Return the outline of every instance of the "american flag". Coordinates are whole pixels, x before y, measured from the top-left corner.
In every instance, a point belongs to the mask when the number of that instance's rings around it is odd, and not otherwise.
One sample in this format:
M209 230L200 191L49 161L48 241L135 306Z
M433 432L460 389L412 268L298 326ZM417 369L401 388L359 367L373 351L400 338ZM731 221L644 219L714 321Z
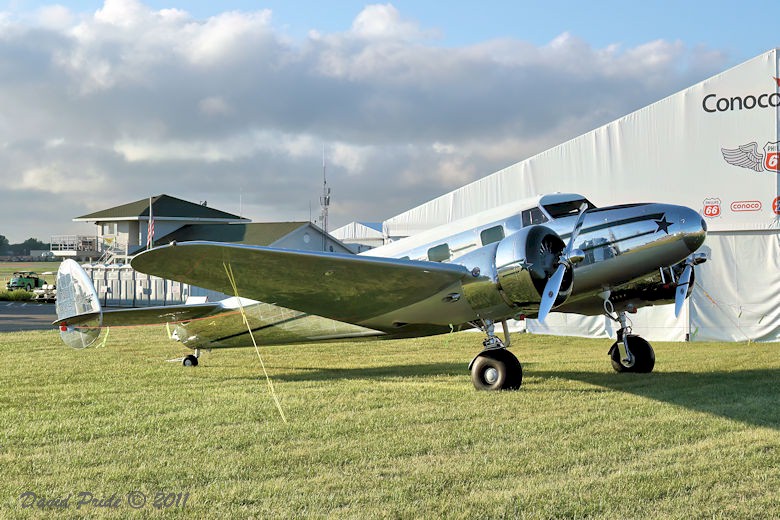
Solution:
M149 215L147 235L147 249L153 248L154 226L154 221L152 211L152 199L150 196L149 203Z

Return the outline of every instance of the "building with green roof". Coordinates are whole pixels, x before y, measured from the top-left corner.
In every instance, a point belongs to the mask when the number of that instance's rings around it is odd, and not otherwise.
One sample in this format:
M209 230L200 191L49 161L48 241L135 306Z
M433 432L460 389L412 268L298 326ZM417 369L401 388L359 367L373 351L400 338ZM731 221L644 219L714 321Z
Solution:
M209 207L204 203L194 203L164 194L79 216L73 221L94 223L97 227L97 235L81 236L52 236L52 253L61 257L74 257L80 260L99 260L105 264L126 260L147 248L151 201L151 217L154 223L153 242L155 246L175 241L181 242L203 240L278 247L290 249L342 252L350 252L348 248L310 222L290 222L252 223L250 219Z

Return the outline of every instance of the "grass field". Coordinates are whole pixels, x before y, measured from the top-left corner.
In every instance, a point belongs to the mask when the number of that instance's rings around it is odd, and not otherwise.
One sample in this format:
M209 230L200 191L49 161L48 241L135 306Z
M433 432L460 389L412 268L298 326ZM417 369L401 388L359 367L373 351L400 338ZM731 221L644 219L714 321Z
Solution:
M420 340L265 348L263 356L290 424L284 424L276 410L252 348L207 352L196 369L164 362L183 353L158 326L153 329L111 329L106 346L76 352L61 345L55 332L0 334L0 518L54 517L269 518L301 517L414 518L778 518L780 514L780 344L656 343L657 369L650 375L615 374L608 363L606 341L518 335L513 350L524 363L525 377L521 391L492 393L474 392L466 368L481 338L465 333ZM71 496L66 509L23 508L20 496L29 490L45 500ZM115 509L86 505L76 510L80 492L92 492L94 500L114 496L120 501ZM155 494L174 502L171 494L188 493L186 505L154 510Z

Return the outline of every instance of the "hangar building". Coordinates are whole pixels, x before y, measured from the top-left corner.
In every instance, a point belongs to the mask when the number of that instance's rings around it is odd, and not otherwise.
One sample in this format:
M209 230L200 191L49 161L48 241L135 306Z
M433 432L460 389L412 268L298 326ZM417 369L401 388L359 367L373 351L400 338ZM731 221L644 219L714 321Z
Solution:
M669 306L643 308L632 318L635 332L650 339L671 340L780 341L780 105L780 49L775 49L606 125L391 218L383 223L383 236L407 236L496 207L539 194L558 192L579 192L599 206L636 202L666 202L698 208L710 229L704 247L710 260L697 268L694 290L678 320ZM615 336L612 322L606 318L553 313L544 324L528 319L527 327L530 332L585 336Z

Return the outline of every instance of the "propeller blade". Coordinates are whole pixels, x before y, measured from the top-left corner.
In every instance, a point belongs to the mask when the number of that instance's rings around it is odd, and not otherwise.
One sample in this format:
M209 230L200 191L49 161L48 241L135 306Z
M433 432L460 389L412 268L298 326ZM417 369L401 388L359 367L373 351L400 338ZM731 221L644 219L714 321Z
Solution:
M679 317L680 312L682 308L683 303L685 300L692 272L692 266L689 262L686 266L678 282L675 297L675 317Z
M561 263L553 275L546 283L543 296L540 304L539 313L537 319L543 323L552 308L557 297L562 283L566 268L565 264Z
M583 202L580 207L580 210L578 218L567 245L561 254L558 267L553 275L548 280L546 284L540 305L539 313L537 319L543 323L552 308L558 296L565 272L566 268L571 266L569 259L573 250L575 242L580 232L584 222L588 207L587 203Z
M582 228L587 211L588 205L584 201L580 207L579 216L571 235L567 246L564 251L564 257L568 257L571 253L573 249L575 242Z

